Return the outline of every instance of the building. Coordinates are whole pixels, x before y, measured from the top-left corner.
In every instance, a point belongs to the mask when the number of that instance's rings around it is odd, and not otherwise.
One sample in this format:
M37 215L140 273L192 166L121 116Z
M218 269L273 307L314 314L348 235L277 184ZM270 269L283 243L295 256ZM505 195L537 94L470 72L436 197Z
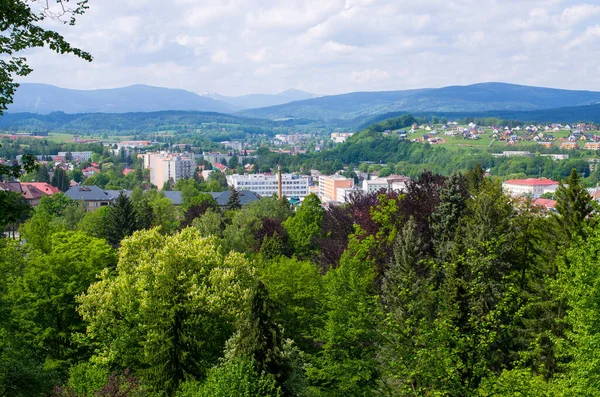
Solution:
M88 212L93 211L104 206L110 206L115 198L114 196L96 186L72 186L64 195L76 201L83 201Z
M354 180L351 178L347 178L343 176L338 174L333 175L329 176L319 175L319 196L322 202L339 201L337 193L338 193L338 189L349 189L354 187Z
M331 140L335 142L336 143L344 143L347 139L353 135L353 133L343 132L334 132L336 133L331 133Z
M554 212L556 211L555 206L556 208L557 201L556 200L537 198L533 203L533 205L540 207L544 210L547 211Z
M9 191L21 194L31 206L37 206L40 202L41 198L45 196L51 196L55 194L60 193L59 189L45 182L0 182L0 191Z
M163 152L153 153L144 154L144 166L150 170L150 182L161 190L166 182L176 183L180 179L189 178L193 177L196 167L196 163L194 159L181 154L175 154Z
M238 194L240 205L245 206L259 200L260 196L256 193L252 191L246 190L239 190ZM226 208L230 198L231 194L231 190L227 190L223 192L212 192L210 193L220 207L224 209Z
M89 151L83 151L81 152L58 152L58 156L63 158L63 159L68 157L67 155L70 153L72 159L74 160L83 161L87 161L91 160L91 159L93 152Z
M271 196L278 193L278 179L277 175L265 174L253 174L243 175L235 174L227 176L228 184L238 190L249 190L256 193L261 196ZM289 198L292 197L305 198L308 194L308 180L304 177L292 174L282 174L282 195Z
M377 178L375 179L367 180L363 180L362 185L362 190L367 193L370 193L377 192L383 189L387 191L388 189L388 182L386 178Z
M512 196L528 196L534 199L540 198L545 193L549 192L554 193L558 187L558 183L549 179L545 179L527 178L529 179L515 180L508 180L502 183L504 190Z
M363 180L362 186L362 190L367 193L377 192L383 189L387 191L394 191L401 192L406 191L407 183L412 180L408 177L399 175L391 175L387 177L376 178L371 180Z

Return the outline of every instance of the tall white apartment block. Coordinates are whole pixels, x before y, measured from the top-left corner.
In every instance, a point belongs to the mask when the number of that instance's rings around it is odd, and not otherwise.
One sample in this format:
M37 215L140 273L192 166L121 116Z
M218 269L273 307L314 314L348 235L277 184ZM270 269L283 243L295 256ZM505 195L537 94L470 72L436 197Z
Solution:
M243 175L236 174L227 176L228 184L238 190L250 190L264 197L268 196L277 195L278 191L278 176L267 174L253 174ZM295 197L304 198L309 194L308 183L308 179L304 177L292 174L282 174L282 194L287 197Z
M163 185L168 181L175 183L180 179L193 177L196 167L196 163L194 159L181 154L174 154L163 152L153 153L144 154L144 166L150 170L150 182L162 190Z

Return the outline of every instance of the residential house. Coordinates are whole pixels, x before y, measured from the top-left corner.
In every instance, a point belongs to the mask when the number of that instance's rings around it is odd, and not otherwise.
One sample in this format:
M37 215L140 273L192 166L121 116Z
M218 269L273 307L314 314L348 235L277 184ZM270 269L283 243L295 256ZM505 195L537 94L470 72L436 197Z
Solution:
M72 186L64 195L76 201L83 201L87 211L94 211L99 208L105 206L110 206L115 198L107 192L96 186Z
M238 190L239 203L243 206L245 206L259 200L260 196L256 193L252 191L246 190ZM223 192L212 192L210 193L220 207L224 209L226 208L228 203L231 196L231 190L227 190Z

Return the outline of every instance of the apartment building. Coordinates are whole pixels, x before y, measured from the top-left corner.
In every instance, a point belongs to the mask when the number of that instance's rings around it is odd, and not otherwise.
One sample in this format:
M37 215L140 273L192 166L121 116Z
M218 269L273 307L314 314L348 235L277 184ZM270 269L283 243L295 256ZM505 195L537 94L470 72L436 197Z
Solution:
M58 156L63 157L61 158L66 158L68 153L70 153L73 160L85 161L89 161L91 159L93 152L91 151L71 152L68 152L62 151L64 152L58 152Z
M278 176L273 174L253 174L243 175L235 174L227 176L228 184L238 190L249 190L263 196L278 195ZM302 176L291 174L282 174L282 195L289 198L292 197L304 198L309 194L308 189L308 179Z
M354 185L354 180L351 178L347 178L343 176L338 174L333 175L329 176L319 175L319 196L322 202L336 201L340 201L341 197L338 199L338 189L351 189Z
M558 182L548 179L527 178L529 179L513 180L508 180L502 183L504 190L512 196L528 196L534 199L540 198L545 193L549 192L554 193L558 187Z
M170 181L176 183L180 179L193 177L196 167L196 163L194 159L183 154L176 154L163 152L153 153L144 154L144 166L150 170L150 182L161 189L166 182Z

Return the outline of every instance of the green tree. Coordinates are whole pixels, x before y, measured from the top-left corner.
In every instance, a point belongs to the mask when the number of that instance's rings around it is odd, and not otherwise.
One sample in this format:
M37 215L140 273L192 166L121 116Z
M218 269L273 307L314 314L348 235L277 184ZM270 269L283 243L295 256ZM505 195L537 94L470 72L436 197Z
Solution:
M256 370L256 365L248 358L243 357L227 361L213 368L211 368L204 382L187 382L183 384L180 390L177 394L177 397L213 397L217 396L224 397L281 397L282 394L273 377L268 374L260 373Z
M239 192L233 186L230 190L230 196L226 204L227 209L230 210L238 210L242 208L239 196Z
M51 250L47 253L36 252L28 258L28 264L10 287L8 292L12 309L10 314L17 330L27 347L38 353L44 360L44 366L48 368L64 369L86 355L88 350L74 341L75 334L84 332L85 326L76 311L75 297L83 293L103 269L114 265L116 261L115 253L106 241L90 237L80 232L64 232L53 234L50 238Z
M258 373L264 373L272 375L279 386L283 388L286 395L291 394L286 391L285 385L291 369L284 357L283 344L284 346L283 334L279 324L274 321L278 308L269 295L267 287L259 280L257 284L253 289L248 299L248 304L233 341L232 353L234 357L250 357L255 365Z
M70 185L70 181L66 172L62 169L58 167L54 170L53 178L52 176L51 184L59 189L63 192L65 192L69 189Z
M108 228L110 208L105 206L99 208L94 211L86 213L82 220L77 224L77 229L85 233L90 236L103 239L108 240L109 232Z
M293 211L288 201L286 200L280 200L275 196L270 197L262 197L258 200L251 203L247 206L247 210L257 215L259 218L264 219L272 218L284 221L293 215Z
M107 223L108 241L115 247L119 246L121 240L130 235L136 230L136 217L133 205L127 196L122 191L109 209Z
M251 212L244 210L240 210L234 212L231 224L227 225L223 232L223 245L228 250L244 253L249 253L258 251L259 247L259 243L255 237L255 236L262 227L262 224L259 218Z
M252 281L253 267L242 255L233 253L223 257L212 239L203 238L191 227L171 236L162 236L157 229L141 231L122 241L118 266L115 272L105 270L98 281L80 299L80 313L88 324L87 337L96 347L97 354L92 360L112 367L129 368L140 374L142 381L154 389L172 396L182 381L201 379L209 368L215 365L223 351L226 341L232 336L234 320L241 315Z
M361 396L376 395L379 388L380 370L375 357L379 338L376 328L381 318L376 292L374 288L376 274L374 265L369 255L375 244L373 236L366 237L360 230L351 239L348 250L343 254L338 268L329 272L326 277L325 306L326 310L325 324L321 331L319 339L323 347L314 367L308 369L308 375L312 382L322 388L325 396Z
M48 47L58 53L69 53L89 61L93 60L91 55L77 48L73 47L57 32L45 29L43 24L45 19L67 16L71 25L75 24L75 17L82 14L88 8L87 0L79 1L75 7L68 7L68 0L58 0L58 4L23 2L19 0L6 0L0 8L0 15L2 15L2 27L0 37L3 44L0 48L1 57L0 62L0 115L11 102L18 84L14 82L14 76L27 76L32 70L25 58L17 55L20 52L29 48Z
M304 200L296 212L295 216L288 218L283 224L293 245L294 253L300 257L308 257L314 252L316 239L321 235L321 226L324 212L319 199L315 194L310 194Z
M133 203L136 221L136 226L137 230L147 229L151 228L154 222L154 211L149 199L145 194L138 200L133 200L133 195L132 193L131 200Z
M589 224L590 216L594 209L591 197L582 184L579 175L574 168L569 177L564 180L559 182L559 186L555 194L557 200L556 209L560 215L557 219L569 239L575 234L580 236L584 233L586 225Z
M208 237L213 236L218 238L222 238L223 234L224 222L223 217L220 212L208 209L203 215L193 220L192 225L197 228L200 233L203 237Z
M3 232L6 226L25 220L32 212L32 208L22 195L15 192L4 191L0 191L0 232Z

